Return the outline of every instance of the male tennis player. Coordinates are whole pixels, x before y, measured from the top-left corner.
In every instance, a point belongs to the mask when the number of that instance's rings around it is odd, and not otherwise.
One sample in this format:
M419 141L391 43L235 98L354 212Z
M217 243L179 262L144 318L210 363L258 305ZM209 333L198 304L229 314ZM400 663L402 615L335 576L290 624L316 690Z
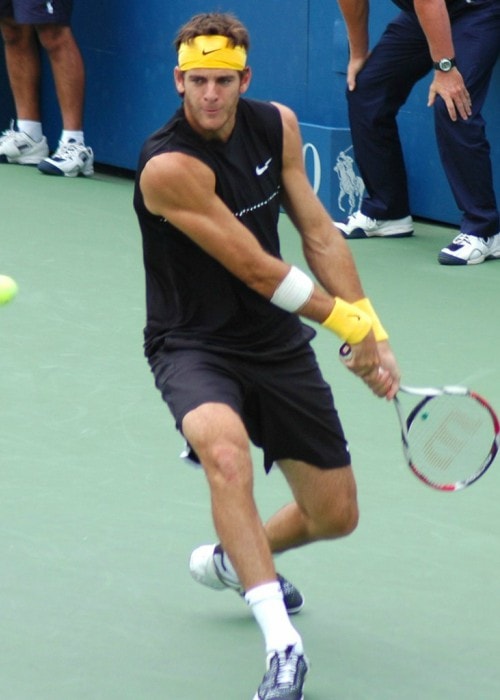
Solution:
M316 333L299 319L299 315L324 326L354 348L349 367L380 397L392 398L398 389L399 372L385 332L363 290L348 247L310 187L304 168L298 122L292 111L284 106L241 98L250 85L251 73L246 63L249 38L246 28L233 15L213 13L197 15L179 30L175 43L179 55L173 78L184 103L167 124L145 141L139 163L134 202L142 233L147 292L145 351L159 388L190 448L203 466L210 488L214 524L221 544L200 546L191 556L190 571L198 581L214 588L230 587L242 592L264 634L268 668L253 700L300 700L308 666L301 637L286 615L301 608L303 598L294 586L276 574L272 554L317 541L347 535L356 527L358 516L355 484L348 448L329 387L321 375L310 342ZM249 440L263 449L266 472L277 462L289 485L294 499L263 525L254 500ZM281 259L277 227L280 207L284 207L301 236L305 258L317 280ZM332 360L337 357L339 341L333 337Z

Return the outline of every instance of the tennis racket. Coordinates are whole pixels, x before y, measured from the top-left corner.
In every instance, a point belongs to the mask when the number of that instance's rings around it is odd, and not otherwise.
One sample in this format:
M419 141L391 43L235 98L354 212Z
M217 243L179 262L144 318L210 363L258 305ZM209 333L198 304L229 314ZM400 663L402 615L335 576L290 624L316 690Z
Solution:
M480 478L492 464L500 444L500 422L492 406L476 392L461 386L445 386L440 388L400 386L399 394L393 399L400 425L403 450L408 465L414 474L425 484L440 491L456 491L468 487ZM407 414L400 399L402 393L417 397L418 401ZM349 359L350 347L343 345L340 351L342 359Z

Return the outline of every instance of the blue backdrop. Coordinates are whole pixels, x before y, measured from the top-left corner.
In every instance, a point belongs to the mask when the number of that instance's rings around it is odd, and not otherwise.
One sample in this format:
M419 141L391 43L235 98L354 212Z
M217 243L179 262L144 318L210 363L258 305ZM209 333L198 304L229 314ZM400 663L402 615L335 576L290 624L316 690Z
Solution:
M146 135L163 123L178 104L172 81L172 70L176 60L171 41L178 27L196 12L218 9L234 11L249 28L252 39L250 62L255 76L248 96L285 102L294 109L304 126L308 172L324 202L334 216L345 216L351 208L348 203L339 207L339 199L359 196L353 191L345 192L346 181L356 175L353 171L344 91L347 44L344 25L336 1L314 0L268 0L264 3L231 0L224 6L207 4L206 0L149 0L145 3L134 0L75 0L73 27L85 60L87 75L85 122L86 142L93 147L98 162L130 169L135 168L139 148ZM428 78L416 87L400 116L400 125L410 181L413 214L455 224L460 217L440 165L434 138L432 112L426 106ZM497 189L500 193L500 70L497 66L485 113L488 123ZM61 125L51 74L44 58L42 94L44 129L51 147L55 148ZM378 36L387 22L398 11L390 0L376 0L372 5L371 19L373 40ZM0 126L4 129L15 114L2 59L0 63Z

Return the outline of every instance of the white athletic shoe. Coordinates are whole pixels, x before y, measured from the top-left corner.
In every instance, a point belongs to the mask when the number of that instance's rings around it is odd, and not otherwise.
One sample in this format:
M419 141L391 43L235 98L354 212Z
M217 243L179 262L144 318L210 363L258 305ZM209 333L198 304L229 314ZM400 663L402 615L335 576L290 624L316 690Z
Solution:
M214 544L200 546L192 552L189 565L191 575L197 582L216 590L231 589L236 591L240 596L244 596L245 592L231 565L227 562L227 557L220 544ZM289 581L277 573L277 579L280 584L286 609L289 615L298 613L304 605L304 598L298 589Z
M449 245L441 250L438 256L439 263L445 265L469 265L481 263L488 259L500 259L500 233L490 237L485 238L463 233L459 233Z
M76 177L81 174L87 177L94 175L94 157L92 149L72 139L67 142L59 142L59 146L52 156L44 158L38 165L38 169L44 174L70 177Z
M48 155L49 151L46 137L44 135L40 141L34 141L27 133L20 131L13 130L13 122L11 122L11 128L4 131L0 136L0 162L5 163L25 165L37 165Z
M385 220L377 220L364 215L361 211L357 211L353 215L349 216L346 222L340 222L334 221L335 226L338 228L346 239L362 239L372 237L384 237L399 238L412 236L413 232L413 221L411 216L407 216L399 219Z

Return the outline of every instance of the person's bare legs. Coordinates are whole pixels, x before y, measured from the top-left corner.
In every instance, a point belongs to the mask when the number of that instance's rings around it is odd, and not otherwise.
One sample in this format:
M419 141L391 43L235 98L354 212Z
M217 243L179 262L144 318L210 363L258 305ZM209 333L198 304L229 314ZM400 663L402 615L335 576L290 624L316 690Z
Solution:
M357 489L351 466L331 469L320 469L302 462L289 460L281 460L279 465L291 488L295 501L283 507L266 522L265 529L272 552L278 553L319 540L334 539L348 535L356 528L359 516L357 502Z
M16 115L18 119L40 122L39 88L40 84L40 62L39 47L33 27L26 25L20 25L9 19L5 19L0 23L4 46L7 71L16 109Z
M69 26L50 25L37 25L36 29L41 44L48 54L54 79L55 86L63 124L63 129L71 131L81 131L83 127L83 118L85 79L85 71L82 56Z
M213 521L224 550L232 563L245 590L250 589L265 582L277 580L268 539L256 507L253 495L253 473L248 436L242 421L233 410L226 405L212 403L203 405L187 414L183 421L183 434L196 452L204 468L210 487Z
M294 460L282 460L279 465L291 488L295 501L283 507L263 525L257 510L253 494L253 474L248 435L240 418L227 406L220 404L206 404L185 415L182 432L198 455L207 475L211 493L213 520L223 548L233 565L245 590L259 584L277 578L271 554L285 551L317 540L338 538L349 534L357 527L358 513L355 481L351 466L325 470Z

